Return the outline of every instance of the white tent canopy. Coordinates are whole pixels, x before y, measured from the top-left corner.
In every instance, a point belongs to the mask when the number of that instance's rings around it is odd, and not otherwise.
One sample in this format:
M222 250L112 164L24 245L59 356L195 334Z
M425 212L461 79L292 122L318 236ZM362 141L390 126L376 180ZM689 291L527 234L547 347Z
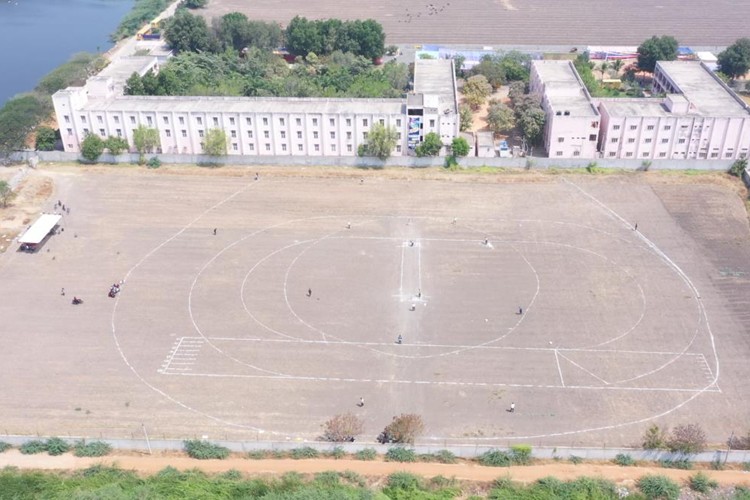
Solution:
M42 214L40 218L20 237L18 241L23 244L39 244L59 222L63 216L56 214Z

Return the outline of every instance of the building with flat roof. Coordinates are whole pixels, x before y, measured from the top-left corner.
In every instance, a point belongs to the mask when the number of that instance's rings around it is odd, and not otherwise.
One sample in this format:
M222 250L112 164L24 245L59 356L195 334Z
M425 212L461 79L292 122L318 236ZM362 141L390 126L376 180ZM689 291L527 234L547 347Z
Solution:
M545 148L551 157L619 158L632 159L735 159L747 157L750 146L750 108L707 67L699 61L680 61L658 62L654 75L654 94L662 96L650 98L591 98L571 62L535 61L532 67L531 90L541 94L547 122L545 129ZM592 139L594 124L597 128L598 138L593 149L571 147L571 138L584 137L587 132ZM592 115L584 103L588 103L597 112Z
M202 154L205 134L211 129L218 128L225 132L228 140L227 150L229 155L270 155L355 156L360 145L365 144L371 126L376 123L395 128L398 134L398 142L392 154L397 156L410 154L429 132L437 132L447 146L458 133L459 122L453 62L449 60L417 60L415 66L415 92L398 99L248 97L181 96L123 96L124 81L134 72L142 75L151 70L158 72L160 64L167 58L151 55L120 57L99 74L89 79L83 87L71 87L54 93L53 102L65 151L79 152L81 143L87 134L97 134L103 138L114 136L125 138L133 149L133 131L141 125L158 130L161 147L155 152L170 154Z

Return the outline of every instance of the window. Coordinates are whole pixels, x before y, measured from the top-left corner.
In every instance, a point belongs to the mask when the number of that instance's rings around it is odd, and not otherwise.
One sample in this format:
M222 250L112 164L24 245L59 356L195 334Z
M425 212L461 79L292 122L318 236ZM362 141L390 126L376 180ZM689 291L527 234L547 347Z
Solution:
M199 131L198 129L198 134L200 138L204 137L204 131L205 130L201 129Z
M287 138L286 137L286 132L284 131L280 131L280 137L283 139Z
M396 148L396 152L401 153L402 149L402 146L401 145L397 145Z
M99 135L103 137L105 136L105 130L102 128L100 128L99 131Z
M181 130L181 135L183 138L187 137L187 131L184 129Z
M180 117L178 118L179 122L180 125L184 125L184 117Z
M368 132L363 132L363 139L366 140L368 136Z
M82 115L81 114L81 119L82 123L84 123L85 125L86 121L86 116Z
M564 141L564 137L558 137L558 143L563 143Z
M248 145L248 150L250 151L254 151L254 144L250 143Z
M432 128L436 127L435 126L435 120L433 119L430 120L430 125L428 125Z
M117 137L122 137L122 130L120 129L116 129L116 133Z
M303 151L303 146L302 144L298 144L298 151Z
M268 143L265 144L265 149L266 151L270 151L271 147L272 146Z
M318 131L314 131L313 133L313 137L314 139L318 139L319 134Z
M301 126L302 124L301 118L296 118L296 124L297 126Z
M280 126L284 126L285 124L285 120L282 116L282 118L279 118L279 122Z
M671 126L670 125L666 125L662 128L666 131L667 131L671 130Z
M88 128L84 128L83 131L84 131L84 135L88 135L90 131L89 130Z
M252 119L248 117L247 119L246 117L246 124L247 126L251 126L252 124Z
M626 157L632 157L633 155L633 153L631 152L627 152L626 155Z
M248 138L252 139L253 137L253 132L252 130L248 130L247 133Z
M234 117L230 117L229 122L230 120L230 125L235 125L235 119Z
M169 118L166 116L164 116L163 119L164 124L168 124L169 122Z
M68 135L73 135L73 133L72 128L68 128L67 131Z
M263 120L263 125L266 126L268 125L268 118L264 117Z
M335 120L334 118L330 118L329 121L330 126L335 126Z
M165 133L166 137L171 137L171 130L169 129L165 129Z
M232 143L232 147L234 151L237 151L238 149L238 144L236 143Z
M148 116L147 118L147 122L149 126L153 125L153 121L151 116Z
M633 143L635 142L635 138L628 138L628 143Z
M589 141L591 141L593 142L597 140L597 138L596 134L593 134L589 135Z
M652 131L650 130L654 130L654 125L648 125L647 128L647 130Z
M610 157L614 157L616 156L616 152L612 151L613 152L609 152L608 155Z
M265 131L264 132L264 138L267 139L270 137L269 131L267 130Z
M113 117L114 121L115 124L119 124L120 123L120 119L119 116L115 116Z
M331 131L330 133L330 137L331 139L335 139L336 135L334 131Z
M287 144L282 144L281 147L282 151L287 151Z
M316 144L314 145L314 149L317 153L320 149L320 145L319 144Z
M733 153L731 152L727 152L725 155L726 158L731 158L733 155Z
M301 131L297 131L297 139L302 139L302 133Z
M219 122L218 117L213 117L213 123L214 127L218 127L219 126Z
M562 114L562 112L560 111L556 111L555 115L557 116L561 116Z
M98 115L97 118L99 124L103 123L103 119L101 115Z
M352 146L353 145L349 144L347 146L347 152L352 152Z
M346 138L349 140L353 139L352 138L352 132L347 132L346 134Z
M196 120L198 125L202 125L203 121L202 123L202 117L197 117Z
M611 138L611 143L617 143L619 142L619 138L613 137L615 138Z
M711 153L711 158L718 158L719 154L717 153Z
M332 144L331 147L331 151L336 151L336 144Z
M598 128L599 124L599 122L598 121L594 121L592 122L591 123L591 128Z
M556 156L562 156L563 154L563 152L561 151L557 151L556 154Z
M660 152L659 155L660 158L662 158L666 157L666 152Z
M318 126L318 120L317 118L313 118L312 120L313 126Z
M577 150L573 152L573 156L580 156L580 152L581 151Z
M613 128L613 130L618 130L620 129L620 125L614 125Z
M637 125L631 125L630 128L630 130L635 130L637 129Z
M678 141L679 144L684 144L686 141L686 139L684 138L680 138Z
M346 126L350 127L352 124L352 120L349 118L347 118L346 121Z
M650 138L646 138L644 142L647 143L651 143L652 141L652 139Z
M650 155L650 153L649 152L645 152L641 155L644 157L649 157Z
M65 123L70 123L70 119L69 115L64 115L64 119Z
M236 130L231 130L230 135L231 133L231 138L236 138L237 136Z
M661 141L662 144L665 144L669 142L668 138L662 138Z
M396 119L396 125L397 127L401 127L401 119Z
M398 132L397 137L398 140L401 140L402 138L402 133L400 132Z
M363 126L366 126L364 127L368 126L368 119L363 119Z

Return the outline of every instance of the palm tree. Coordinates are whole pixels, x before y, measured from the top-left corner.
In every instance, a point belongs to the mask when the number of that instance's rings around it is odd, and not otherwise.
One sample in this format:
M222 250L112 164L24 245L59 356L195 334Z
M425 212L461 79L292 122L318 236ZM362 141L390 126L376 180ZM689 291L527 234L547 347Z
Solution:
M602 62L599 69L600 69L602 75L602 79L603 81L606 72L607 72L610 67L609 63L607 61L603 61L605 62Z
M617 59L613 62L612 67L612 68L619 76L619 72L623 65L624 64L622 60L621 59Z

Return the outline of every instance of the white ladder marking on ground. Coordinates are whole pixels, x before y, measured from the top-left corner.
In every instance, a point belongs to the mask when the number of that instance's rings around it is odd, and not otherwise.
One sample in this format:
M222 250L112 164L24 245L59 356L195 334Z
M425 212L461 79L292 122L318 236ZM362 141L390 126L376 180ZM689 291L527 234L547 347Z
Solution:
M201 339L186 337L179 337L176 341L169 353L162 364L161 368L157 370L158 373L167 374L171 371L175 371L182 372L191 370L197 359L200 349L205 342Z

